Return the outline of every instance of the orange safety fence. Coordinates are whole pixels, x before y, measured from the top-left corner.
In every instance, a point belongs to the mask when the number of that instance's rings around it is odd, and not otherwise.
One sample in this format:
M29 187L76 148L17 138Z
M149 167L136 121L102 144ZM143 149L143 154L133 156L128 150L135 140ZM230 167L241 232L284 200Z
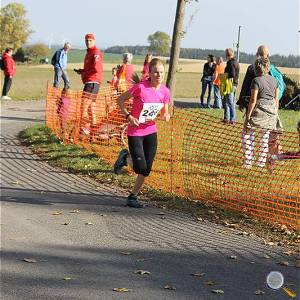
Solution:
M267 221L278 222L300 229L300 160L295 158L292 153L291 159L282 159L275 153L288 151L293 152L299 151L299 137L297 132L287 132L279 133L254 131L243 136L243 124L229 125L223 123L217 118L198 109L185 109L174 107L173 114L170 122L157 121L158 129L158 149L151 174L147 180L147 184L162 191L236 211L261 218ZM120 150L127 147L126 131L127 127L127 122L117 106L116 100L119 93L111 87L101 88L97 96L77 91L69 91L65 92L49 86L47 95L46 114L46 125L62 140L67 143L73 143L84 147L97 154L111 164L115 162ZM245 163L253 163L251 167ZM266 166L258 167L258 163Z

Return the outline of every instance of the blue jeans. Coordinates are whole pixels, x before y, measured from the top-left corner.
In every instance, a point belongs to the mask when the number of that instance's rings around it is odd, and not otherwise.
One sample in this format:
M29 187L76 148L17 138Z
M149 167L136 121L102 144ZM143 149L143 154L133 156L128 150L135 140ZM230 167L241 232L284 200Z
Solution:
M226 121L230 121L235 122L236 120L236 113L235 96L236 86L233 86L233 92L224 96L223 100L224 114L224 120Z
M214 97L215 99L213 107L216 108L220 108L224 107L222 105L222 99L219 86L215 85L213 85L214 89Z
M54 87L58 88L61 78L63 79L64 83L64 88L69 88L69 79L65 70L60 69L62 68L56 68L55 66L54 71L54 80L53 87Z
M208 92L207 103L207 107L211 106L210 105L210 102L212 86L212 81L208 81L204 79L202 82L202 90L200 98L201 104L202 105L204 105L204 96L207 88L208 86Z

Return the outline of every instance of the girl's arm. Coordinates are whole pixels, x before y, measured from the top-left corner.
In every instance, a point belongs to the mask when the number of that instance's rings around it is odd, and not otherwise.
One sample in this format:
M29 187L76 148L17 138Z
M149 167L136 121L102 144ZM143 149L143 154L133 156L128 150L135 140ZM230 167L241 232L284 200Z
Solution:
M246 115L246 120L249 120L251 116L256 105L258 93L258 90L252 89L251 92L251 96L250 98L248 107Z
M130 123L131 125L136 127L139 126L139 121L130 114L126 108L125 103L125 101L130 99L132 96L129 91L126 91L117 98L117 102L120 108L122 113L126 116L126 118Z
M167 121L167 123L170 119L169 106L169 104L167 103L165 104L164 105L164 106L161 111L160 117L161 119Z

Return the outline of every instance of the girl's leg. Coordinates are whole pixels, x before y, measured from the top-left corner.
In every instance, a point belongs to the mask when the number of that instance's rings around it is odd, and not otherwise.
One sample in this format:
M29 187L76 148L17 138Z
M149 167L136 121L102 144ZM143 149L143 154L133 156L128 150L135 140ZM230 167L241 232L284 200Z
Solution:
M266 163L267 158L269 149L269 141L270 131L262 131L261 134L260 146L259 151L258 157L257 166L262 167L264 167Z
M254 157L254 131L252 130L248 130L247 132L243 132L242 137L242 144L244 157L244 161L243 166L247 168L247 167L251 167Z
M146 177L140 174L138 174L138 175L135 182L134 186L132 190L132 194L136 196L140 191L141 188L144 182Z

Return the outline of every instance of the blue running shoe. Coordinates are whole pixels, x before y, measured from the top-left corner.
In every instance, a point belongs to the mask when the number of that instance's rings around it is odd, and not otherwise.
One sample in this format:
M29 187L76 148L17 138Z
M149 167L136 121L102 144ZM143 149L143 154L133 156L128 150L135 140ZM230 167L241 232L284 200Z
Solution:
M129 154L129 151L126 149L122 149L120 152L118 157L114 165L114 173L118 175L122 174L121 173L122 167L127 165L127 164L126 160Z
M143 204L139 202L137 196L131 193L128 197L127 199L126 206L128 206L134 208L143 208L144 206Z

